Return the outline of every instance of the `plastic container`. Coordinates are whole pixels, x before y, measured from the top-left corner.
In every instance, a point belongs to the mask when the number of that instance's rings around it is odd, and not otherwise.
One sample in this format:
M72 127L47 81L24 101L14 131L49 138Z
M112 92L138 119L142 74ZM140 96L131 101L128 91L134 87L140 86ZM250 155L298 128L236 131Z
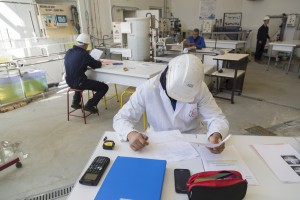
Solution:
M6 75L0 74L0 105L12 102L21 100L25 98L24 92L23 91L21 79L19 75Z
M24 87L25 92L27 97L28 97L42 93L46 91L48 87L47 84L45 71L39 70L33 70L35 71L31 71L23 73L22 74L22 79Z

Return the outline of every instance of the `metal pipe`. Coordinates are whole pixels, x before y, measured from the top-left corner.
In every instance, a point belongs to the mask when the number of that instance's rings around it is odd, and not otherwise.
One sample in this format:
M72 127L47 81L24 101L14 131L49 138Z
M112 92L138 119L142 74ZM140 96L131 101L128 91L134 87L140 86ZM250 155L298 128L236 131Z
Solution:
M97 37L99 36L98 25L97 18L96 5L96 1L98 0L93 0L93 6L94 10L93 8L94 16L95 32L94 32Z
M94 27L93 15L92 17L93 14L91 8L91 2L93 1L89 0L87 1L89 2L88 5L90 13L89 18L91 22L91 26L90 33L88 34L92 34Z
M99 0L97 0L97 6L98 14L99 22L98 20L99 24L100 35L98 35L96 36L102 37L103 34L102 29L101 21L101 17L100 13L101 13L99 10L100 6L99 8Z
M166 16L167 14L167 10L166 12L167 6L167 0L164 0L164 11L163 18L164 18L168 17Z
M86 1L84 0L85 15L85 19L87 24L87 32L90 33L90 26L89 13L87 9Z
M89 34L91 35L95 35L93 34L94 28L93 13L91 12L91 19L90 17L91 21L91 26L92 26ZM91 6L92 8L91 3L92 1L89 1L89 10L91 11ZM93 49L94 44L92 39L91 42L91 46Z

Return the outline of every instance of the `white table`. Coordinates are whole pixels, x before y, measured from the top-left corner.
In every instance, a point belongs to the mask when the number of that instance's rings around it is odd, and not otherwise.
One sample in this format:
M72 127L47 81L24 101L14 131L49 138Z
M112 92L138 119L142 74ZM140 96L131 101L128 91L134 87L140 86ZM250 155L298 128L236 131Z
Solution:
M222 51L224 52L224 54L228 53L233 49L217 49L217 50L216 52L214 48L204 48L200 49L190 50L189 53L192 54L198 55L202 56L202 63L203 61L203 56L205 55L218 55L218 52L217 51ZM157 61L169 62L171 59L177 56L182 55L182 52L180 51L165 51L165 55L167 56L162 56L154 57L154 60Z
M290 57L288 65L286 69L286 73L288 73L293 56L294 51L295 49L300 47L300 40L292 40L292 41L274 42L268 44L271 46L271 50L269 54L269 56L267 70L269 70L269 66L272 53L272 51L277 51L288 52L290 53Z
M245 48L246 41L227 40L217 40L217 43L215 40L211 39L205 39L206 47L215 48L230 49L234 49L236 53L237 49Z
M89 69L86 73L89 79L117 84L128 86L137 87L143 83L147 80L155 76L165 69L167 66L166 64L149 62L132 61L124 60L126 61L108 60L102 60L103 65L102 68L96 69ZM122 65L114 65L111 63L122 63ZM122 70L125 66L129 70L127 71ZM104 64L108 62L110 64Z
M214 48L204 48L200 49L196 49L196 53L198 53L208 55L215 55L217 54ZM219 48L216 50L220 50L224 52L224 54L228 53L233 49L227 48Z
M261 136L251 136L233 135L226 143L226 145L234 145L240 155L259 182L259 186L248 186L248 190L246 195L245 200L299 200L299 192L300 184L287 184L279 181L263 160L250 145L255 144L270 144L287 143L294 147L300 153L300 144L293 137ZM143 157L143 152L135 152L131 150L127 142L124 143L120 142L115 132L106 132L105 135L110 139L115 141L116 143L115 149L111 151L102 149L102 138L100 141L94 152L79 177L80 178L97 155L106 156L110 158L111 162L105 172L98 185L99 186L85 186L78 183L79 179L77 181L71 193L68 198L68 200L93 200L97 193L104 179L117 156ZM191 174L197 173L203 171L203 166L200 156L198 158L191 160L176 162L168 162L166 168L166 169L161 200L188 200L187 194L176 194L174 187L174 177L173 172L175 168L185 168L190 169Z

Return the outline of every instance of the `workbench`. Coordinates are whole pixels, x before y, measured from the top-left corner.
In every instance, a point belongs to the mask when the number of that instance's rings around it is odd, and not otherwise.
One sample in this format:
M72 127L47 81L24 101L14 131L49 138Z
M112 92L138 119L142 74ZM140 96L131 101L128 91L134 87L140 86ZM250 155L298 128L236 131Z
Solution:
M268 44L272 47L271 48L269 55L267 70L269 70L270 61L272 53L272 51L279 51L286 52L290 53L290 56L288 65L286 69L285 68L286 73L286 75L289 71L291 63L293 58L293 54L295 49L300 47L300 40L294 40L290 41L274 42L272 42ZM300 77L300 74L299 75Z

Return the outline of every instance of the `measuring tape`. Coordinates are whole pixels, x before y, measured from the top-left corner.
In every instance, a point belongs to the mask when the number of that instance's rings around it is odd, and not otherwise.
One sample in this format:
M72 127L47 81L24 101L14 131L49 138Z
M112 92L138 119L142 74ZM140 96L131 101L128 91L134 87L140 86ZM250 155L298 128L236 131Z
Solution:
M103 149L109 150L113 150L114 146L115 146L115 142L112 140L107 140L106 136L104 139L103 145Z

